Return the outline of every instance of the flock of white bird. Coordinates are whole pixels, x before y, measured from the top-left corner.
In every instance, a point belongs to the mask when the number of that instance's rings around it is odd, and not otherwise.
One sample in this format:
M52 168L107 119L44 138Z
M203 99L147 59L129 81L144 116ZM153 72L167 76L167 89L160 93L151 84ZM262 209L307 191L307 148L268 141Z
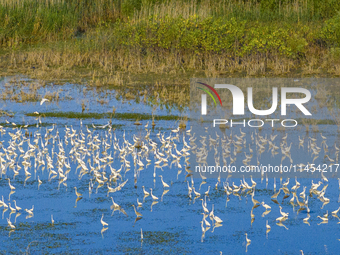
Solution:
M179 140L179 129L173 131L178 135L171 137L165 137L160 131L157 136L162 146L163 153L157 143L149 138L151 130L145 126L147 134L143 138L139 138L134 135L132 143L125 139L125 131L122 137L118 138L111 125L97 126L93 124L83 132L82 120L79 131L66 126L61 135L55 123L51 128L40 128L41 120L39 117L38 127L33 133L28 131L27 126L19 127L13 122L11 128L0 126L0 131L2 138L0 150L0 168L1 178L8 179L8 187L10 191L7 202L2 195L0 205L3 209L3 217L8 208L10 212L7 222L10 229L15 230L15 225L11 220L11 215L17 212L14 223L24 210L27 214L26 218L34 217L34 205L29 209L23 209L18 206L15 200L11 202L11 195L15 193L16 187L16 176L21 175L25 176L24 186L33 175L36 180L38 188L44 184L39 176L48 171L48 183L53 179L58 179L58 190L62 184L67 187L68 176L72 169L71 164L75 165L73 171L77 174L79 179L89 175L88 191L90 196L95 188L97 193L99 188L107 189L107 195L121 190L129 180L122 177L133 168L134 183L136 184L140 171L149 167L152 161L150 157L155 158L153 176L156 177L156 169L162 169L168 165L169 156L165 156L164 151L173 158L171 165L176 164L177 168L181 168L180 159L188 156L189 147L183 139L185 146L178 152L176 145L172 148L175 139ZM157 203L158 198L153 194L152 187L148 193L143 186L144 198L151 195L153 202L152 206ZM163 180L163 175L158 175L165 189L162 196L169 191L170 186ZM127 215L124 209L113 201L112 197L112 211L119 210ZM143 205L137 200L137 208L133 205L137 217L142 217L141 213L136 210ZM83 196L74 186L76 198L76 204ZM116 170L113 166L119 159L121 163L120 168ZM109 225L103 220L104 214L100 221L104 228ZM52 214L50 220L54 223ZM132 160L127 158L132 155ZM9 176L13 178L11 183Z
M215 139L205 136L200 136L200 146L195 142L197 138L191 129L186 131L175 129L170 132L159 132L151 139L152 130L146 123L144 135L137 136L133 134L131 141L127 140L124 132L121 137L117 137L115 130L110 125L98 126L92 125L90 129L80 121L80 127L74 130L73 126L63 128L60 132L55 124L50 128L39 127L30 134L26 128L22 128L13 123L13 127L0 126L0 132L2 138L0 152L0 165L1 177L8 180L9 197L7 201L3 196L0 205L3 209L2 217L9 210L7 221L10 230L14 232L17 218L24 210L27 218L34 216L34 205L30 208L23 209L18 206L16 201L10 199L17 187L16 176L25 175L25 182L31 178L36 179L38 188L54 179L58 179L58 190L61 185L67 187L68 178L71 171L78 175L79 180L86 179L88 183L88 189L89 197L94 190L104 189L107 196L123 189L129 179L125 179L126 173L133 169L134 186L137 186L139 174L147 169L151 178L162 183L164 189L160 200L151 188L140 186L140 192L144 197L143 201L136 200L136 204L131 205L136 216L135 222L143 217L140 211L146 197L150 196L152 200L151 211L152 206L162 201L165 194L171 189L172 180L165 180L159 171L177 171L177 180L182 173L185 177L182 184L187 187L189 200L201 199L202 211L201 229L203 242L207 229L221 227L226 215L215 215L214 204L208 205L210 186L204 192L200 189L207 181L207 177L202 174L199 187L195 186L193 175L193 171L190 167L189 159L190 153L194 153L202 164L207 157L207 141L212 148L216 148L219 143L222 147L222 158L224 163L234 163L244 153L246 158L242 161L245 166L252 160L253 155L256 155L258 165L261 154L268 150L274 156L281 152L281 162L287 158L292 163L290 152L292 144L288 146L287 134L282 137L278 147L275 143L276 136L265 137L256 132L251 133L250 142L247 144L245 132L223 136L216 135ZM309 199L319 199L322 203L322 209L329 203L330 199L326 197L328 179L323 175L322 180L316 183L312 181L310 187L302 186L296 178L293 184L288 177L285 182L281 177L277 192L276 181L274 177L274 191L271 202L260 202L256 200L255 195L257 184L250 175L250 185L244 177L240 180L240 184L230 183L232 179L226 178L224 183L219 176L214 188L224 190L226 197L226 205L234 197L239 199L250 196L253 205L250 215L251 225L255 219L254 210L261 205L265 210L261 216L266 217L272 210L280 212L280 216L276 219L276 225L287 228L283 223L290 217L278 201L278 197L283 194L283 200L290 198L289 203L293 208L298 207L297 214L303 210L307 210L307 216L302 222L309 225L310 213ZM307 147L315 161L323 149L325 154L324 159L331 164L338 163L339 148L334 143L334 155L330 155L326 137L320 135L320 139L310 138L306 141L299 137L299 148L307 143ZM110 208L113 212L117 210L127 215L128 208L122 208L111 196L112 204ZM101 234L108 229L109 223L105 222L103 213L100 222L103 227ZM323 215L317 217L321 219L320 223L328 223L329 216L328 211ZM82 199L83 195L74 186L76 203ZM332 209L331 216L337 218L340 207ZM39 177L46 170L48 174L48 179L42 181ZM272 229L266 220L266 235ZM246 248L251 242L246 232ZM14 223L10 216L16 212ZM141 229L141 241L145 237ZM55 223L51 215L52 226ZM121 167L116 167L118 161Z
M278 206L272 209L280 212L280 216L276 218L276 225L283 227L288 230L284 223L289 217L289 213L284 212L281 205L285 200L289 198L289 203L297 214L301 211L307 211L307 216L302 221L309 226L310 212L309 199L313 199L314 197L322 203L321 210L330 202L330 198L325 197L326 192L328 185L328 180L322 170L316 169L320 162L319 157L322 159L321 164L327 167L327 171L332 177L336 177L337 173L339 149L335 142L331 149L327 144L327 138L321 134L317 138L309 137L305 140L299 136L299 143L293 145L299 149L304 149L307 142L307 151L312 163L306 162L300 162L297 165L297 172L305 172L307 177L308 174L306 169L312 169L313 173L320 173L321 180L316 183L311 179L311 186L302 186L295 175L295 182L290 182L290 177L283 181L282 175L277 175L280 180L280 186L277 191L275 176L273 179L273 187L274 193L271 197L270 203ZM215 165L224 165L233 164L241 160L243 166L253 166L249 163L255 161L255 165L260 165L261 154L265 152L270 152L270 156L276 160L280 164L286 160L291 164L294 162L291 155L292 142L288 145L287 140L288 134L286 133L276 145L277 135L262 136L256 131L252 132L248 143L246 140L246 133L241 130L239 134L221 135L216 134L216 138L212 138L208 132L208 128L205 129L206 135L200 135L199 145L191 142L191 153L195 154L198 163L202 165L208 165L207 160L209 156L215 160ZM263 218L271 212L272 207L264 202L260 202L254 198L257 184L250 175L250 185L245 179L243 174L240 185L230 184L232 180L227 178L222 185L227 196L226 207L232 196L240 198L249 195L253 204L250 214L250 220L251 226L255 219L254 209L262 205L265 210L262 214ZM222 220L214 215L214 208L209 212L206 201L209 191L210 186L204 195L197 192L194 187L190 187L188 182L188 195L194 194L194 199L203 196L202 202L203 218L201 222L202 234L202 242L206 232L212 226L217 227L221 225ZM328 223L329 215L328 210L322 216L315 216L323 220L318 224L323 224ZM331 216L339 220L338 214L340 207L332 209ZM206 183L207 176L209 176L210 172L204 173L200 172L202 183ZM268 180L267 173L260 172L261 182L266 178L266 188L268 185ZM217 189L221 181L221 173L219 173L215 187ZM246 251L251 242L246 232ZM271 227L266 220L266 234L270 233ZM282 193L282 200L281 204L277 201L279 197ZM333 165L335 169L330 174L330 169ZM192 137L188 140L194 141L197 139ZM205 219L209 216L211 224ZM222 173L224 175L233 176L229 173ZM275 159L278 153L281 158ZM340 178L338 178L339 182L339 191L340 189ZM244 152L245 158L241 159ZM252 155L256 155L254 160ZM222 160L223 164L219 161Z

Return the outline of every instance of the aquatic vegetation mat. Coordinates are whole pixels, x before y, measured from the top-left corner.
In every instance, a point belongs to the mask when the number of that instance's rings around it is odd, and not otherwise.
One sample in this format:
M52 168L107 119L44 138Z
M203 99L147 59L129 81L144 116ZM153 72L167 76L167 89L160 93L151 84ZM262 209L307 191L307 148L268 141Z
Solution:
M145 120L149 120L153 119L158 120L178 120L180 116L172 115L155 115L140 113L90 113L70 112L42 112L38 114L34 113L27 113L24 115L28 116L32 116L36 117L38 116L45 117L66 118L89 119L101 119L105 118L110 119L118 119Z

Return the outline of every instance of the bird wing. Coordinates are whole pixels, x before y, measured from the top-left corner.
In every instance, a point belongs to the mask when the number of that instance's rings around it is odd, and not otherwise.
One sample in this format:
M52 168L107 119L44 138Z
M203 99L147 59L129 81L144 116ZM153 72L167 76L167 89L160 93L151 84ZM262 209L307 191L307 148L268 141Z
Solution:
M120 211L128 217L128 215L123 208L120 207Z

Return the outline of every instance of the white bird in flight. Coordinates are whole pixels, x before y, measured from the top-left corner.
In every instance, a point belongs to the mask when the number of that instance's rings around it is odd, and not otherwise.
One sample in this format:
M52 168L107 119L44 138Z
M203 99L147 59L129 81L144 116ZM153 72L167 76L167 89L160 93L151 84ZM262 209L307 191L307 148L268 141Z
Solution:
M41 102L40 103L41 106L44 102L47 102L45 101L49 102L49 100L45 98L42 98Z

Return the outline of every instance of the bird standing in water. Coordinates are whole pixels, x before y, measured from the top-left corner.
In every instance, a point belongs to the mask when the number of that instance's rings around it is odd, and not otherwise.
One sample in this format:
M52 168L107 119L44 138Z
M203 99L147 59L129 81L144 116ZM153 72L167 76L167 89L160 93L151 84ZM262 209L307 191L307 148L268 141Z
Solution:
M104 214L102 214L101 221L101 225L102 223L103 227L108 226L108 223L104 222L103 220Z

